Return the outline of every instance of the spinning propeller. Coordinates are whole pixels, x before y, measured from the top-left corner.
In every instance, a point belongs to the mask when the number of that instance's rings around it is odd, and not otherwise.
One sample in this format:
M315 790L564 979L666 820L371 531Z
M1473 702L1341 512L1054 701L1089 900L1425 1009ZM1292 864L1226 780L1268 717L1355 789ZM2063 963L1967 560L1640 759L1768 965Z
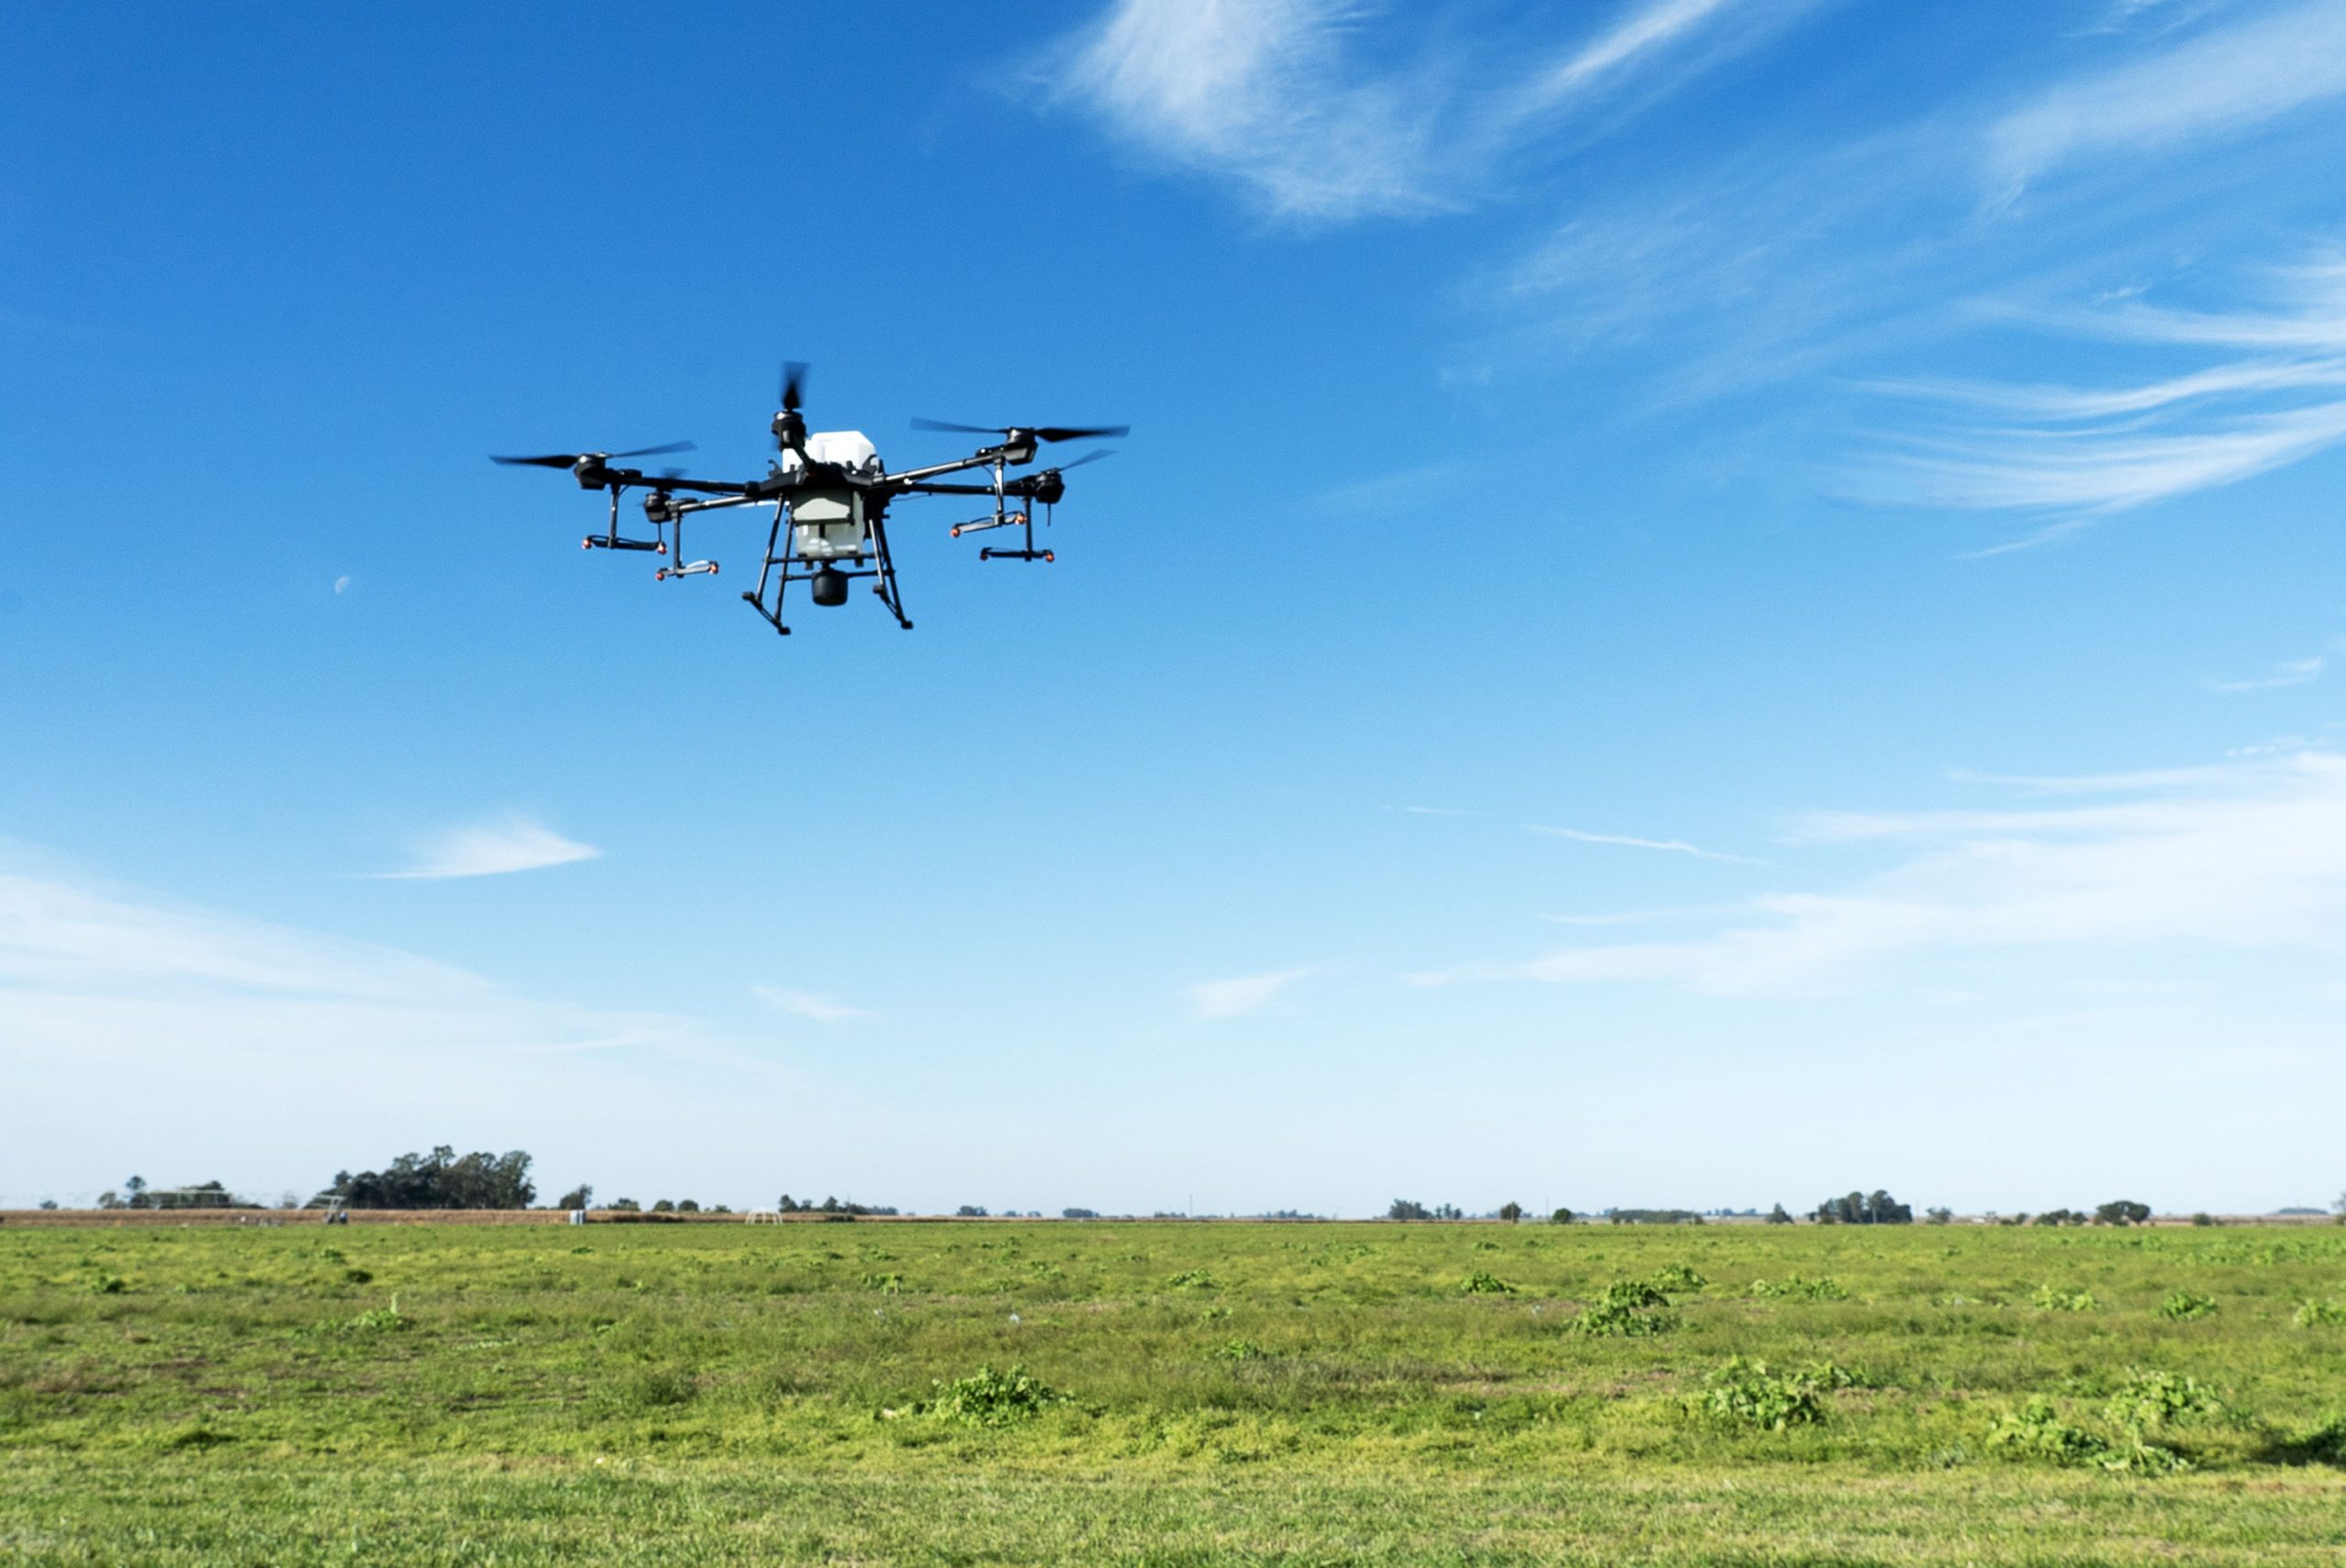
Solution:
M1024 435L1044 443L1106 437L1120 437L1129 433L1129 425L1090 427L983 427L915 417L911 426L916 430L978 434L997 434L1014 444L1014 438Z
M491 456L494 463L510 466L532 466L554 468L573 468L582 463L590 462L599 465L613 459L687 452L697 449L692 441L680 441L627 452L591 452L576 454L520 456Z

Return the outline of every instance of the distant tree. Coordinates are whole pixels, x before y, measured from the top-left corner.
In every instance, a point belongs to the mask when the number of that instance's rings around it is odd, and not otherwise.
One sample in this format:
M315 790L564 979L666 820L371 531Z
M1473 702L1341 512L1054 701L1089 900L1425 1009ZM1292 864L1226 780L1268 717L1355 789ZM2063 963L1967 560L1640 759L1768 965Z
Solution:
M988 1217L989 1212L985 1206L964 1204L959 1206L956 1212L957 1217Z
M2339 1198L2333 1201L2331 1206L2334 1212L2342 1216L2346 1216L2346 1192L2341 1192Z
M1573 1223L1576 1218L1574 1212L1566 1207L1561 1207L1553 1211L1550 1218L1550 1223L1562 1225Z
M2033 1223L2041 1226L2077 1225L2087 1223L2091 1217L2083 1212L2062 1208L2039 1213Z
M1605 1218L1614 1224L1700 1224L1704 1223L1703 1216L1696 1212L1680 1209L1610 1208L1604 1212Z
M2137 1201L2121 1200L2102 1203L2097 1207L2093 1218L2096 1223L2125 1226L2145 1223L2151 1216L2151 1209L2146 1205Z
M653 1201L650 1212L656 1213L671 1213L675 1212L676 1204L669 1199L663 1198Z
M102 1210L112 1210L122 1206L120 1198L115 1190L109 1190L99 1195L95 1205Z
M146 1197L148 1184L142 1177L134 1174L123 1184L126 1198L124 1206L134 1209L142 1209L149 1206Z
M144 1195L146 1206L159 1210L255 1208L258 1205L230 1193L220 1182L214 1180L176 1189L150 1190Z
M1790 1224L1794 1223L1793 1217L1779 1202L1774 1204L1765 1219L1765 1223L1770 1224Z
M1422 1204L1415 1201L1397 1198L1389 1205L1387 1219L1399 1221L1419 1221L1433 1218L1431 1212Z
M311 1203L320 1207L337 1201L351 1209L407 1209L498 1210L528 1208L537 1194L527 1174L532 1157L518 1149L500 1156L480 1151L458 1157L452 1146L437 1146L428 1156L411 1153L397 1157L384 1171L338 1172L334 1183Z
M677 1201L676 1212L699 1212L701 1208L697 1201L690 1199Z
M1454 1204L1444 1203L1437 1205L1432 1211L1431 1217L1436 1220L1459 1220L1464 1217L1462 1211Z
M1954 1217L1954 1212L1948 1207L1932 1207L1925 1210L1927 1221L1933 1224L1946 1224L1951 1223Z
M1497 1212L1500 1220L1509 1223L1519 1222L1522 1217L1524 1211L1519 1203L1510 1201L1501 1206Z
M779 1212L786 1213L801 1212L805 1206L794 1201L791 1195L785 1192L781 1196L776 1206Z
M2190 1216L2190 1223L2195 1226L2213 1226L2220 1223L2212 1214L2203 1212L2198 1212Z
M1812 1217L1820 1223L1875 1224L1913 1223L1912 1206L1898 1202L1886 1191L1878 1190L1869 1195L1853 1191L1840 1198L1827 1200L1814 1210Z
M720 1203L712 1206L708 1212L714 1214L730 1214L734 1212L728 1205Z
M613 1200L606 1206L608 1212L641 1212L641 1205L637 1201L627 1197L620 1197Z
M1062 1210L1061 1218L1070 1220L1088 1220L1099 1218L1096 1211L1088 1208L1077 1207L1069 1207Z
M60 1206L57 1201L53 1199L42 1199L38 1206L43 1211L57 1211Z
M593 1191L591 1185L583 1183L565 1194L557 1201L556 1208L566 1211L584 1210L590 1206Z

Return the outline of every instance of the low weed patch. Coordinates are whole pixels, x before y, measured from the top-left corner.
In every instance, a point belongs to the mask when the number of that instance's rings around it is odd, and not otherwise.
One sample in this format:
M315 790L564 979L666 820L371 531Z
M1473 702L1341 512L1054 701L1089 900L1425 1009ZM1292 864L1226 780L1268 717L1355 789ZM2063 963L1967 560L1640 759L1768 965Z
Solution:
M2094 1293L2088 1289L2070 1290L2044 1283L2038 1287L2033 1298L2033 1304L2037 1310L2045 1311L2087 1312L2094 1310L2099 1304Z
M981 1365L975 1373L952 1381L936 1383L933 1397L915 1407L917 1412L942 1421L987 1428L1001 1428L1031 1420L1051 1407L1071 1402L1070 1396L1053 1388L1027 1372L1023 1365L1014 1365L1003 1371Z
M1825 1396L1833 1390L1856 1385L1857 1375L1828 1361L1796 1370L1775 1371L1764 1360L1737 1355L1705 1375L1704 1389L1689 1402L1694 1411L1722 1424L1778 1431L1824 1420L1827 1411Z

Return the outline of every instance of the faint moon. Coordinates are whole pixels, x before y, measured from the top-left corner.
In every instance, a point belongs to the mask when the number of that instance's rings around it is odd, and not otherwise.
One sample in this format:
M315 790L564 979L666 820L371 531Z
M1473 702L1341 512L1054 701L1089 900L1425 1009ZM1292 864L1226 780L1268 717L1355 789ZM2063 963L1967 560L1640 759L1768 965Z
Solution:
M333 592L338 596L345 594L352 579L348 575L337 576L333 585Z

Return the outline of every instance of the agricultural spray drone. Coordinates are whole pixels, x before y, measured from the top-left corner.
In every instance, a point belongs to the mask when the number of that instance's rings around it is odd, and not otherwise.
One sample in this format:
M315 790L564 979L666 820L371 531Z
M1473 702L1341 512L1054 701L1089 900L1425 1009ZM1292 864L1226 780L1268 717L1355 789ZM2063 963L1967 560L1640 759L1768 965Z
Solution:
M653 575L662 583L719 572L715 559L685 561L681 540L685 518L706 510L772 505L773 512L757 587L740 595L780 634L791 633L782 616L784 594L791 581L806 581L815 605L832 609L847 602L851 579L865 577L900 626L909 631L886 532L886 510L898 497L914 493L989 497L992 512L950 527L951 537L1006 528L1017 529L1018 546L981 548L980 560L1055 561L1054 552L1035 543L1036 510L1043 509L1045 525L1065 492L1067 471L1112 454L1104 450L1054 466L1013 476L1009 471L1032 464L1042 444L1124 435L1129 427L971 426L915 418L913 428L997 437L967 457L889 474L869 439L859 431L808 432L801 410L806 365L784 365L779 408L771 427L780 454L762 478L740 482L690 478L673 467L650 475L614 461L694 450L689 441L621 453L599 452L491 458L499 464L569 469L583 488L609 492L608 528L583 540L583 548L651 552L665 559ZM623 537L619 531L619 498L630 488L644 489L643 512L654 533L651 539ZM990 469L987 482L952 481L946 476Z

